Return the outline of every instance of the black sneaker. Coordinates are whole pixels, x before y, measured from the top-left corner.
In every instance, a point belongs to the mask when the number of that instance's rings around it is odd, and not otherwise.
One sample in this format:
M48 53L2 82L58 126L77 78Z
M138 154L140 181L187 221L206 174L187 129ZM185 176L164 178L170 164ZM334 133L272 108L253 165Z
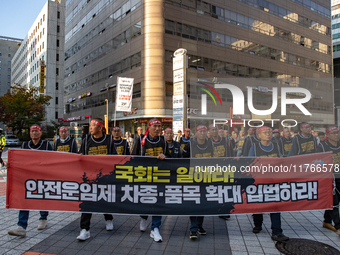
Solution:
M197 232L195 231L191 231L190 234L190 239L194 240L198 238Z
M289 239L289 237L288 237L281 233L282 234L278 234L274 235L274 233L271 237L272 240L275 241L281 242L288 241Z
M259 233L262 229L261 225L260 227L255 226L253 229L253 233Z
M230 219L230 215L226 215L224 216L220 216L218 217L225 220L229 220Z
M202 235L206 235L206 232L201 226L198 230L198 234Z

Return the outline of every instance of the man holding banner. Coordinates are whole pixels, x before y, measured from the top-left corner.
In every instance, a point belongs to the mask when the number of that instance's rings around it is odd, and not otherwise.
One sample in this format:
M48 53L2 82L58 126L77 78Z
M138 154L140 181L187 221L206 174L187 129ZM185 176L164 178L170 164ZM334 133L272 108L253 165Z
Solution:
M59 130L59 137L61 137L57 139L53 145L53 150L56 151L65 152L78 153L78 150L76 140L75 142L74 138L70 138L68 132L68 128L64 127L60 127Z
M90 127L90 135L86 135L86 136L82 141L81 147L79 152L83 155L116 155L117 153L114 145L112 135L107 135L102 131L105 129L103 119L96 118L91 120ZM82 213L81 218L80 224L81 230L80 234L77 238L78 240L83 241L90 238L90 224L92 213ZM113 216L110 214L104 214L105 219L106 223L106 230L109 231L113 230Z
M196 129L195 135L196 137L195 139L191 139L190 143L185 146L183 150L183 158L210 158L214 157L214 148L213 144L210 139L207 139L207 127L203 125L199 125ZM204 216L190 216L191 225L190 228L190 239L195 240L198 238L198 234L202 235L206 235L206 231L203 227Z
M166 140L166 151L165 155L169 158L182 158L182 150L179 142L177 142L173 140L174 134L172 129L170 128L168 128L164 130L164 136Z
M340 189L340 178L339 173L334 173L335 180L333 184L334 185L333 192L333 210L325 210L324 216L323 227L337 232L340 237L340 222L339 211L340 193L339 195ZM339 167L340 163L340 144L339 139L340 141L339 131L336 126L331 126L326 131L326 138L327 136L326 142L320 142L320 146L323 152L333 151L333 164L334 168ZM332 225L332 221L334 222L334 226Z
M300 133L294 136L292 140L292 143L291 148L288 154L288 157L291 156L308 154L312 153L316 153L318 151L317 146L317 141L315 137L311 134L311 129L310 124L306 122L302 122L300 126Z
M41 140L42 130L40 126L38 125L32 125L30 128L30 134L31 140L23 143L21 148L23 149L30 150L52 150L52 147L48 141L45 141ZM20 210L19 213L19 218L18 222L17 227L8 231L8 234L11 235L18 236L22 236L22 237L26 236L26 232L27 224L29 216L29 211L27 210ZM40 211L40 216L39 223L37 229L41 230L45 229L47 225L47 221L48 211Z
M165 138L161 135L162 129L161 122L157 119L151 119L148 124L148 127L146 131L144 136L139 136L136 141L133 148L132 155L146 156L156 157L161 160L164 160L166 156L164 154L166 151L166 143ZM162 242L162 237L160 234L159 229L161 225L162 216L152 216L152 221L150 237L154 239L154 241L158 242ZM144 232L147 228L147 222L148 216L141 216L140 231Z
M258 135L260 139L260 142L255 142L250 149L248 156L253 157L281 157L281 153L278 144L271 141L272 137L272 128L265 126L258 129ZM272 240L281 242L289 240L289 237L285 236L282 232L281 223L281 213L270 213L272 236L271 235ZM253 233L259 233L262 229L263 218L263 214L253 214L253 218L255 227L253 229Z
M118 155L130 155L130 148L127 139L122 139L122 135L120 127L114 127L112 130L113 139L115 148L116 150Z

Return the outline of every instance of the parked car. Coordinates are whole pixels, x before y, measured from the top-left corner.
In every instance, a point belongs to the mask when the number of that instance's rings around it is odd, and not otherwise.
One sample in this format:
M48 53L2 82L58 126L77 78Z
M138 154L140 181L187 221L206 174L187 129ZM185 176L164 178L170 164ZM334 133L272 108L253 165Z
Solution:
M6 146L21 146L21 141L16 137L18 136L12 135L5 135L6 141Z

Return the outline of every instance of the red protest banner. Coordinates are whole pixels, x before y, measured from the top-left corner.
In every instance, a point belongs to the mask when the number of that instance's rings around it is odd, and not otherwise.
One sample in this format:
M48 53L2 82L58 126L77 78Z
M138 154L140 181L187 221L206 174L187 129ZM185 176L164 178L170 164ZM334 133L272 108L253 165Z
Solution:
M332 153L323 153L283 158L240 158L170 159L160 160L150 157L128 156L95 156L46 151L18 150L10 150L8 158L9 167L7 177L7 208L35 210L54 210L126 214L181 215L213 215L312 210L332 208Z

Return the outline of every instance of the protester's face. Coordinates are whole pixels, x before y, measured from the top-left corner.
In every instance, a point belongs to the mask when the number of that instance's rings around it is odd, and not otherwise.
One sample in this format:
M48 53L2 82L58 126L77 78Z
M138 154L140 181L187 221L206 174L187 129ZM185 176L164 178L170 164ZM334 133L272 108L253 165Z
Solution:
M279 139L280 133L276 133L278 132L274 133L274 135L277 139L278 137Z
M205 129L200 129L202 130L198 130L196 133L196 135L197 139L202 140L206 139L207 137L207 133L209 132Z
M138 135L141 135L142 133L142 129L138 129L137 132Z
M121 130L117 129L118 130L114 130L113 129L112 134L114 138L120 138L121 136Z
M210 131L207 131L207 137L210 138L211 136L211 135Z
M290 132L291 131L288 131L284 132L284 137L287 139L289 139L291 135Z
M243 137L244 137L244 131L240 131L240 136Z
M321 135L319 136L318 136L320 140L320 141L324 141L325 139L325 135Z
M173 139L174 133L172 131L169 131L165 132L164 136L166 140L166 141L170 142L174 140Z
M306 127L301 128L301 132L304 134L310 134L311 132L311 128L309 125Z
M225 137L228 137L228 133L229 134L227 130L225 130L224 133L225 133Z
M30 136L32 140L39 140L41 137L42 133L43 132L37 129L31 129L30 132Z
M213 128L209 128L211 129L209 130L211 135L213 136L211 137L217 137L218 135L218 131L217 127L211 127Z
M178 136L181 137L182 136L182 132L178 132Z
M254 131L251 129L248 130L248 135L251 136L255 135L254 134Z
M149 132L152 137L155 137L160 135L162 131L162 128L160 124L155 124L149 127Z
M235 131L232 131L232 136L235 138L237 138L238 135L237 134Z
M272 131L266 130L267 131L263 131L258 134L259 138L262 140L260 141L270 141L272 137Z
M66 139L68 135L68 131L66 130L61 130L60 132L59 130L59 135L61 139Z
M338 142L340 139L339 131L335 131L337 130L333 131L327 134L327 138L329 141Z
M224 137L225 135L223 130L219 131L218 130L218 134L220 137Z
M102 128L101 127L94 124L95 123L90 123L90 128L89 126L90 131L89 129L91 135L97 135L101 133L102 132Z
M184 134L186 139L190 138L191 132L190 130L186 130L188 131L184 131Z

